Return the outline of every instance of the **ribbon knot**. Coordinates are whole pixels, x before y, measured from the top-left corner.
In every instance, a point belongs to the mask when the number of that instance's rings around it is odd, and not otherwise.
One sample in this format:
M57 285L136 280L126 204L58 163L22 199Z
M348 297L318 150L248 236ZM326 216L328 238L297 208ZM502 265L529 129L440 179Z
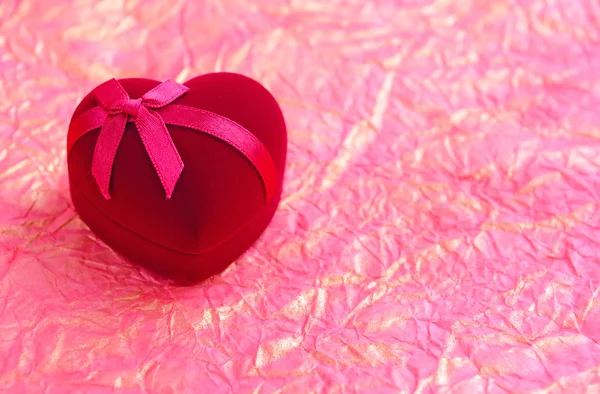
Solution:
M92 173L104 197L110 199L109 188L115 157L129 117L131 116L146 150L166 193L167 198L171 198L174 189L184 167L183 162L178 152L162 117L152 109L162 108L168 105L188 91L187 87L170 80L162 83L145 94L141 98L131 99L127 93L117 80L111 79L98 87L94 92L96 99L107 115L97 140L92 163Z
M139 99L131 99L127 100L121 104L121 110L126 114L133 117L137 117L138 112L140 107L142 104L142 98L137 98Z

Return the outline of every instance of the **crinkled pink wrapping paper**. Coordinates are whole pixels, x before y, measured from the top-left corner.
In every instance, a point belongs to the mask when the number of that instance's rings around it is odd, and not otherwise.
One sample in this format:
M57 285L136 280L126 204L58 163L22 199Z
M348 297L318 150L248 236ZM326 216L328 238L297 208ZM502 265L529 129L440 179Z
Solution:
M107 393L119 388L126 393L355 393L600 392L600 7L595 0L355 0L67 1L1 0L0 11L0 391L19 393ZM280 101L289 127L289 158L284 202L261 241L232 267L208 283L186 288L171 287L122 261L87 229L73 211L68 192L64 143L70 114L85 93L108 78L138 76L183 81L198 74L223 70L242 73L263 82Z

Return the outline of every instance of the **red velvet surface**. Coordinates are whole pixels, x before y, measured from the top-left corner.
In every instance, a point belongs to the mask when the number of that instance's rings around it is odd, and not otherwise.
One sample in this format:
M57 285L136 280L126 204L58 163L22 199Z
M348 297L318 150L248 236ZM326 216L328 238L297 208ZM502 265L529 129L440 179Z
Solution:
M70 152L68 162L72 198L80 216L103 241L129 259L174 279L197 281L220 272L252 245L266 227L275 211L282 189L287 143L285 123L279 106L270 93L257 82L241 75L226 73L212 73L195 78L185 83L191 91L173 103L204 109L229 118L245 127L265 145L277 166L279 186L272 202L265 205L263 185L256 170L248 160L227 144L209 135L194 130L169 125L168 129L186 166L171 199L167 200L159 180L134 125L129 122L115 159L110 191L112 198L107 201L102 195L91 173L92 158L99 130L95 130L81 137ZM119 81L132 98L140 97L160 82L146 79L125 79ZM72 119L98 105L92 94L88 94L74 112Z

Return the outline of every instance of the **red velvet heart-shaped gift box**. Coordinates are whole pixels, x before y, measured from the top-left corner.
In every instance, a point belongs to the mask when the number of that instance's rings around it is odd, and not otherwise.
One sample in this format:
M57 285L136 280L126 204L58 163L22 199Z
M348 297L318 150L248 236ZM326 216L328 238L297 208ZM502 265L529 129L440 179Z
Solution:
M181 85L171 81L162 83L147 79L110 80L99 86L84 98L75 110L69 128L67 146L70 187L73 203L81 218L99 238L123 256L160 274L179 281L196 282L221 272L247 250L258 239L270 222L277 208L281 196L287 147L286 127L282 113L275 99L261 84L247 77L229 73L214 73L197 77Z

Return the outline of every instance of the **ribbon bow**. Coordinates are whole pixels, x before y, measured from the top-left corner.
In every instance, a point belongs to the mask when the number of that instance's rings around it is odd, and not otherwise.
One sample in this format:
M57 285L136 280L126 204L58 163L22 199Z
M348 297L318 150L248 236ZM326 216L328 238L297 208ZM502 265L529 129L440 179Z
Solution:
M123 136L128 119L132 118L148 155L151 160L166 193L167 199L171 198L173 192L183 170L184 164L176 148L162 117L156 112L152 110L165 107L187 92L188 88L173 81L167 80L137 99L131 99L125 90L116 79L111 79L95 89L94 94L96 99L107 116L102 126L95 148L92 164L92 173L102 193L106 199L110 199L109 188L112 170L117 150Z

